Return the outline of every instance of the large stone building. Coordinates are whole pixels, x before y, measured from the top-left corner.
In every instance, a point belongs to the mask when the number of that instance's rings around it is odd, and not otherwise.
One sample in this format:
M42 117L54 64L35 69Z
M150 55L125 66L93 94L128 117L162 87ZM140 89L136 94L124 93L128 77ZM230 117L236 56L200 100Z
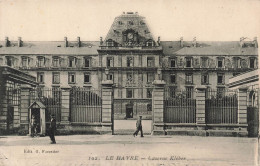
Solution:
M25 72L36 77L40 86L51 88L74 86L92 89L100 89L102 80L113 80L114 84L115 113L124 113L129 107L130 113L134 111L136 116L137 110L150 116L151 112L152 82L156 79L163 79L171 95L174 95L176 91L184 90L188 93L188 97L193 97L192 93L195 88L202 85L209 89L214 89L221 91L227 88L229 78L243 72L256 69L258 65L258 46L257 39L250 40L246 38L241 38L237 41L218 42L210 41L211 42L197 41L195 36L193 41L186 41L182 38L178 41L160 41L160 37L155 39L149 29L145 18L141 16L137 13L127 12L115 18L115 19L105 39L100 38L100 41L81 41L79 36L76 41L69 41L65 36L64 41L38 42L23 41L19 36L18 41L9 41L7 36L4 41L0 42L0 65L7 65Z

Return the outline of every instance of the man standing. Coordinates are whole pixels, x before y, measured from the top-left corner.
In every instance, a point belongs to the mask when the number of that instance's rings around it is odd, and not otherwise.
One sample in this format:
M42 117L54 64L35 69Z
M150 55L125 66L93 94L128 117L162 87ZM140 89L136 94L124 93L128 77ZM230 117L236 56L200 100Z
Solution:
M142 116L139 116L139 118L136 123L136 130L133 135L134 137L138 135L138 132L141 131L141 137L145 137L143 136L142 123Z
M31 124L31 135L32 137L37 136L37 124L36 119L34 115L32 115Z
M56 124L56 120L54 115L51 115L51 120L49 130L49 135L52 142L50 143L52 144L56 144L55 138Z

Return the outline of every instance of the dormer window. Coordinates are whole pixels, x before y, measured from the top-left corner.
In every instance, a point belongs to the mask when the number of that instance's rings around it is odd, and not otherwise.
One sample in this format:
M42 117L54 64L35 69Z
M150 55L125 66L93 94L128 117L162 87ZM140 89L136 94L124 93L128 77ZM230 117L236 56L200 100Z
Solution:
M45 63L45 57L41 56L39 57L38 58L38 67L44 67Z
M108 47L113 47L114 45L114 43L112 39L109 39L109 41L108 39L106 43Z
M118 21L118 25L122 25L123 24L122 21Z
M84 59L84 66L85 68L89 68L91 63L91 59L87 57L85 58Z
M132 21L128 21L128 25L134 25L134 22Z
M188 57L190 58L186 58L186 66L187 68L191 68L192 66L192 58Z
M253 57L249 59L249 67L251 68L255 68L256 64L256 58Z
M147 48L148 47L150 47L154 46L154 44L152 40L148 40L146 43Z
M53 57L53 67L59 67L60 65L59 61L59 57Z
M176 66L176 58L171 58L170 61L170 68L175 68Z
M133 57L127 57L127 67L133 67Z
M218 57L217 60L217 67L219 68L223 68L224 64L224 58L220 57Z
M69 57L69 65L68 63L69 67L75 67L76 63L76 58L74 57Z

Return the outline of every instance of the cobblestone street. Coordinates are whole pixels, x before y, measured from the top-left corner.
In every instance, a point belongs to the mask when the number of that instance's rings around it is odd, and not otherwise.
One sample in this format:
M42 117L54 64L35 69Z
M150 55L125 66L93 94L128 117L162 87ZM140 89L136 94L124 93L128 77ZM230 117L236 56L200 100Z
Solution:
M257 138L216 137L202 137L180 136L155 136L145 135L144 138L127 135L72 135L70 136L56 136L57 144L49 144L49 137L42 137L32 138L25 136L2 136L0 140L0 154L1 159L0 165L16 166L27 165L25 166L38 165L63 165L67 166L88 165L170 165L246 165L256 165L257 143Z

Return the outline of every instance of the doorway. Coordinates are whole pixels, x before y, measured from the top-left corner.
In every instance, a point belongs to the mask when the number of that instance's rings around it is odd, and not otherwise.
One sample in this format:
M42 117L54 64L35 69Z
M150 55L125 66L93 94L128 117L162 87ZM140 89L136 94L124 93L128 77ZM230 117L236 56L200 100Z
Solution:
M37 133L40 133L41 132L41 128L40 124L41 126L40 119L41 121L40 114L40 108L32 108L31 111L31 117L30 122L32 122L32 117L36 118L35 119Z
M126 118L125 116L126 120L128 118L133 118L133 104L127 104L126 107Z

